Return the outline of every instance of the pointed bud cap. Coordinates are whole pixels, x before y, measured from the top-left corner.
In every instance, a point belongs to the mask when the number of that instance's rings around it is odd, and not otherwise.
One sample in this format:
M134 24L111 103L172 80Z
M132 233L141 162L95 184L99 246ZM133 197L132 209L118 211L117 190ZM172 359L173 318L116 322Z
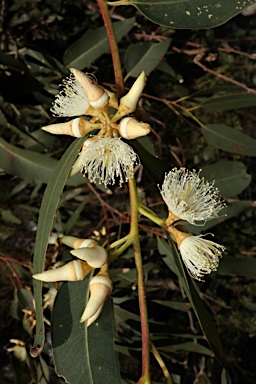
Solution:
M136 110L137 104L144 88L145 87L145 83L146 77L145 78L145 73L144 70L134 83L133 85L127 94L120 99L120 102L118 110L114 117L112 119L113 122L115 122L122 118L124 116L132 113Z
M102 247L97 245L92 248L81 248L74 250L73 249L70 253L81 260L86 261L91 267L96 268L100 268L106 263L108 256L107 251Z
M69 236L64 236L61 238L61 242L66 245L72 248L77 249L81 247L92 247L99 244L94 240L92 239L77 238L79 237Z
M33 275L33 279L34 278L38 280L46 282L67 281L77 281L82 280L92 271L92 267L91 267L86 263L79 260L74 260L59 268L53 269L37 274Z
M101 308L102 310L103 305L107 298L110 294L112 290L112 286L113 286L111 281L108 277L104 276L99 276L97 275L91 279L90 286L90 297L84 312L81 317L80 322L82 322L86 321L94 316L100 309Z
M63 123L54 124L47 126L42 127L41 129L47 132L54 134L60 134L69 135L75 137L84 137L94 129L93 125L88 121L82 118L77 118L70 121Z
M70 69L70 70L79 84L81 85L86 92L87 93L90 104L93 108L100 109L108 108L108 104L109 98L108 94L104 89L104 88L95 83L91 77L80 71L73 68Z
M146 123L142 122L140 122L136 119L131 117L127 117L123 119L122 119L119 125L119 133L121 137L129 140L144 136L150 133L151 129L150 125Z

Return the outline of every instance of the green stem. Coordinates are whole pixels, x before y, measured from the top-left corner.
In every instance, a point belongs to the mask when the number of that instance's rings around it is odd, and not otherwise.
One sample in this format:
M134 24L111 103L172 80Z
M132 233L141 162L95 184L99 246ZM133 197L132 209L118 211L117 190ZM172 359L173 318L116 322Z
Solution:
M133 237L133 248L136 267L137 276L138 294L140 313L141 321L142 345L142 374L138 384L151 384L150 371L150 349L151 345L148 322L147 306L146 301L146 293L144 277L144 273L140 245L138 223L139 203L135 179L133 178L129 180L130 207L131 223L130 229L130 233Z
M173 381L171 376L162 358L154 344L152 342L151 350L158 363L162 370L164 376L165 376L167 384L173 384Z
M151 221L155 223L161 227L162 227L165 221L157 216L152 210L145 206L141 203L139 203L139 213L140 213L151 220Z
M108 39L108 41L112 58L115 78L116 88L116 92L118 99L123 95L125 90L124 85L120 59L118 47L115 33L112 21L110 15L107 3L105 0L96 0L102 16L104 23Z

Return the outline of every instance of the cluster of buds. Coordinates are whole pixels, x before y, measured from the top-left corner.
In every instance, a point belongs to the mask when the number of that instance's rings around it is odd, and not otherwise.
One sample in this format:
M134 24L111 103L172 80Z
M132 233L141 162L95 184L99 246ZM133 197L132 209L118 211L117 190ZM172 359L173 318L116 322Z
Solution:
M168 207L169 215L165 223L166 229L177 244L179 250L183 261L188 271L192 277L203 282L204 275L216 271L219 264L219 259L225 249L223 246L199 236L195 236L177 229L174 225L175 221L185 220L194 225L201 225L210 219L218 217L218 212L225 207L225 202L220 198L219 191L214 185L214 183L210 183L199 177L195 170L189 171L184 168L173 168L165 177L161 192L163 198Z
M143 71L134 83L129 92L118 101L116 94L104 88L95 82L95 78L78 70L72 68L70 76L63 81L64 87L61 92L57 95L51 110L55 116L60 117L68 116L68 117L85 115L90 117L90 119L79 117L67 122L42 127L42 129L53 134L63 134L70 135L74 137L85 137L93 131L98 130L95 140L86 141L79 156L72 169L71 176L80 171L85 175L87 174L90 181L107 184L114 184L116 176L121 184L134 176L134 171L135 165L139 163L137 156L133 150L128 144L124 143L121 139L131 140L147 135L151 130L150 125L144 122L138 120L132 115L135 111L145 85L145 74ZM88 149L90 145L90 154L86 154ZM113 114L113 107L117 111Z
M33 278L46 282L67 281L77 281L82 280L94 270L100 268L99 273L90 280L90 297L86 307L81 317L80 322L86 322L87 326L91 325L96 320L100 314L107 298L110 294L112 290L112 283L108 274L108 255L106 250L102 247L93 239L82 239L71 236L63 236L61 240L63 244L67 245L74 249L69 252L78 259L70 262L59 268L48 270L38 274L33 275Z

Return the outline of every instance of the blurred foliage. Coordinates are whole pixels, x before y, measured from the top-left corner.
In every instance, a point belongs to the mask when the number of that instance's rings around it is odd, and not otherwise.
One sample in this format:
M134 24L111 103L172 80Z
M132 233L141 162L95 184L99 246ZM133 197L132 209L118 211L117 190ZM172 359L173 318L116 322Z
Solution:
M145 169L136 175L141 199L162 217L167 216L157 188L152 181L159 183L165 170L175 166L203 169L204 176L210 180L215 179L224 190L223 194L233 211L218 224L210 229L227 249L218 271L207 278L204 284L200 283L201 297L208 310L213 314L228 361L232 383L255 383L256 295L255 260L255 184L249 182L256 178L255 155L255 83L256 15L246 17L239 15L222 26L207 30L176 30L157 26L130 7L112 8L112 18L129 29L120 30L119 46L128 88L140 71L157 53L159 60L147 67L148 80L141 103L141 115L153 125L151 137L134 143ZM45 187L61 157L74 139L62 136L54 137L40 130L41 126L56 122L50 113L50 107L61 81L69 72L65 65L68 57L79 56L80 43L89 32L102 28L102 20L94 1L31 1L3 2L0 21L1 38L0 67L0 118L1 140L0 144L1 174L0 204L1 218L0 244L1 314L0 383L63 383L54 372L50 336L51 298L55 293L55 284L46 284L43 288L45 308L46 343L40 360L29 357L29 349L33 343L35 320L32 291L31 264L39 212ZM173 375L175 383L219 383L221 368L205 340L179 280L160 245L165 239L165 234L146 220L141 218L140 226L148 295L148 306L152 338ZM56 240L63 233L81 237L96 236L103 245L128 231L128 205L123 197L127 192L126 187L103 191L86 184L83 178L76 177L69 180L60 199L45 260L45 268L71 259L68 250ZM136 286L136 274L132 252L129 251L112 265L111 277L114 282L113 298L117 323L116 346L120 354L120 367L124 383L134 383L140 376L140 328ZM79 68L96 74L99 82L109 87L115 86L111 60L103 43L90 63L91 46L79 63ZM28 357L22 363L5 350L11 346L10 339L24 340ZM229 128L216 144L216 134L205 135L205 127L221 126ZM155 382L164 382L158 365L152 357L152 375ZM241 146L239 150L230 148L224 141L235 138Z

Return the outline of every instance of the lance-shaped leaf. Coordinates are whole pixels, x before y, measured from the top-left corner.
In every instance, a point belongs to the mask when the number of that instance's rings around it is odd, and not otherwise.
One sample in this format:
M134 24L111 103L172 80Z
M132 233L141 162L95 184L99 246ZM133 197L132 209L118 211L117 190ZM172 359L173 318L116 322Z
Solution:
M63 60L65 65L68 67L74 67L77 69L81 70L87 67L90 67L92 63L102 55L109 52L109 47L105 27L101 27L95 30L89 30L80 38L76 42L72 44L64 54ZM114 28L117 40L117 42L121 40L124 36L126 36L133 27L135 22L135 18L124 19L124 20L113 23Z
M201 130L203 135L208 142L217 148L221 149L228 152L235 153L243 155L252 156L256 156L256 140L250 137L239 131L227 126L223 124L210 124L202 126Z
M250 0L239 1L235 0L220 0L216 1L208 0L139 0L123 0L121 4L132 4L147 18L156 23L168 27L178 29L206 29L215 27L224 23L234 16L240 13L254 1ZM112 2L113 5L119 2Z
M60 197L72 165L76 157L79 150L84 142L84 138L81 138L74 141L64 154L53 172L45 191L39 214L37 234L35 244L33 266L33 274L39 273L43 272L45 255L47 249L49 236L50 234L54 218L58 205ZM42 309L42 282L34 279L33 283L36 312L36 332L34 346L31 350L31 355L34 357L38 356L42 350L44 342L44 325Z

